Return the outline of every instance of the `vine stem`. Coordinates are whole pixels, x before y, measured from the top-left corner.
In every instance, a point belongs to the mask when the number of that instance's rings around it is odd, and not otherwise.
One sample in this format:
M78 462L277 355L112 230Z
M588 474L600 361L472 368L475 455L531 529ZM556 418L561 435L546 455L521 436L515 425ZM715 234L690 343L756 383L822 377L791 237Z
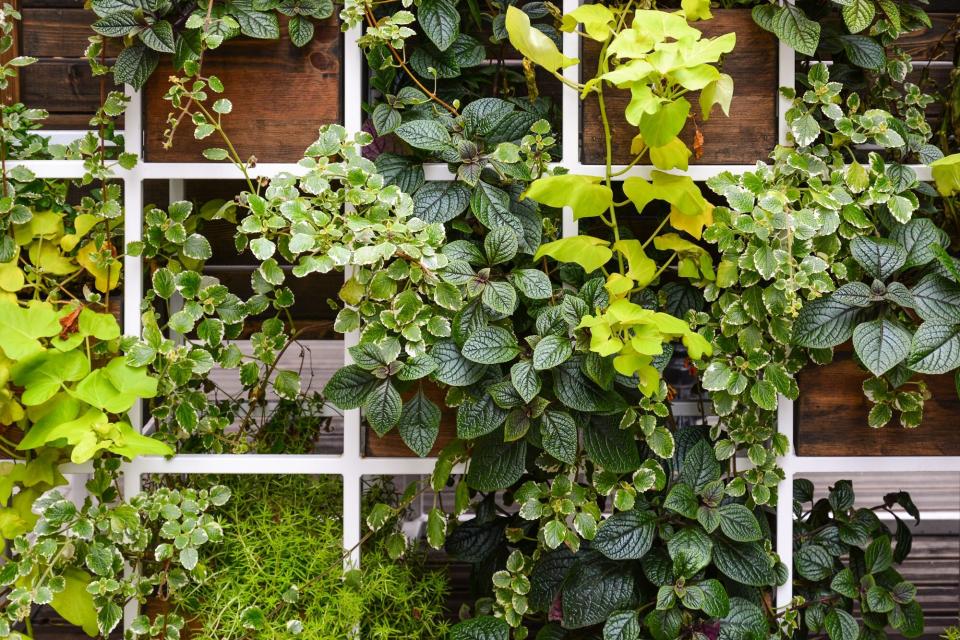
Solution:
M439 104L455 117L460 115L458 110L440 98L437 94L426 87L416 76L408 66L398 51L391 44L386 43L394 58L410 79L435 102ZM365 11L366 19L370 27L375 27L377 23L375 18L368 7Z

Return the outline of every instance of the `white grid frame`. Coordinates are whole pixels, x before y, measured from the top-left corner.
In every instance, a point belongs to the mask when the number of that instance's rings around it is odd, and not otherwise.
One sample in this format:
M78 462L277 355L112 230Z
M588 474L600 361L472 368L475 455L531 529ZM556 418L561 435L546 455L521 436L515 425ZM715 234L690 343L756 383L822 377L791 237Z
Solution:
M343 546L353 551L345 561L355 567L360 563L361 515L361 478L372 475L429 475L436 458L364 457L360 410L345 411L342 454L276 455L187 454L168 459L156 456L142 456L122 466L124 495L128 497L140 491L142 476L153 474L269 474L340 475L343 482ZM890 473L912 473L960 470L960 457L798 457L793 449L794 402L780 396L778 407L778 431L788 439L792 449L780 462L786 476L780 484L777 511L776 548L788 571L788 581L775 592L778 607L787 604L792 596L792 479L807 473L879 472ZM239 171L231 164L140 162L131 170L116 168L116 177L123 183L126 243L142 238L143 183L147 180L169 180L171 197L182 197L184 180L241 178ZM361 130L364 68L362 53L356 42L362 31L359 27L345 32L343 65L344 125L349 132ZM604 166L580 163L581 102L576 92L564 88L562 100L562 160L557 164L574 173L604 176ZM128 336L141 334L139 309L143 293L143 268L138 257L124 256L123 330ZM125 150L142 158L143 127L141 94L128 88L129 103L124 128ZM48 160L40 161L8 161L8 166L22 165L42 178L79 178L85 172L81 161ZM723 172L742 173L754 169L754 165L692 165L687 174L699 182ZM795 53L787 45L779 43L779 87L794 87ZM248 172L256 177L303 171L296 163L260 163ZM575 33L562 33L562 51L567 57L579 57L579 39ZM785 112L790 102L781 96L777 108L779 142L787 142ZM442 163L425 167L426 180L448 180L454 177ZM575 236L579 231L570 209L563 210L562 237ZM619 182L630 176L649 177L653 167L638 165L614 178ZM700 415L695 402L674 403L675 416ZM124 627L128 627L139 610L134 602L124 610ZM90 465L64 465L63 472L75 474L89 473ZM351 362L346 348L357 343L356 333L344 337L344 363ZM578 83L579 65L563 70L565 78ZM930 169L916 164L912 167L921 180L930 180ZM581 0L562 0L565 14L579 6ZM144 424L139 405L130 414L135 426ZM58 138L71 138L75 132L49 132ZM946 513L947 518L960 520L960 514ZM614 172L626 167L615 164Z

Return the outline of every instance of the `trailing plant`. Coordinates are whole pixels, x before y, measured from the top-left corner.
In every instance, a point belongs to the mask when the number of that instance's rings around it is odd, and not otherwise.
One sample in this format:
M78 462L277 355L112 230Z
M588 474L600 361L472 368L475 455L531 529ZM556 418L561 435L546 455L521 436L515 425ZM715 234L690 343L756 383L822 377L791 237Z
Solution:
M805 639L826 633L831 640L853 640L866 637L886 637L886 630L891 628L908 638L922 635L924 628L923 612L916 599L917 587L904 579L894 567L903 562L910 550L912 537L908 526L896 509L898 505L919 524L920 515L907 492L885 494L882 504L869 508L857 508L851 482L843 479L830 488L827 497L814 500L814 484L808 480L799 479L794 481L794 541L795 599L801 614L796 631L791 637ZM885 512L893 516L896 522L895 535L878 517L877 512ZM859 614L854 617L855 606Z
M124 500L115 487L119 462L118 458L96 461L93 476L85 485L89 493L79 507L56 490L47 492L33 503L36 522L29 534L19 535L9 547L0 577L5 605L0 623L0 638L25 638L33 636L30 618L36 607L50 605L70 623L82 628L91 637L108 638L121 620L126 602L142 603L158 589L170 594L186 588L203 573L198 563L199 550L222 538L222 526L208 511L229 501L230 489L220 485L201 490L170 490L162 488ZM185 621L178 615L159 615L152 618L144 614L135 618L126 638L152 637L179 638Z
M306 638L344 638L358 628L365 638L444 638L448 626L443 605L447 590L445 575L425 568L423 553L402 539L393 518L364 543L361 567L345 571L340 507L342 501L340 480L331 477L273 476L218 477L217 481L232 488L234 499L218 513L225 527L223 544L203 549L200 562L207 571L206 578L188 591L178 591L175 609L189 621L193 638L226 640L254 635L264 638L299 636ZM371 490L376 499L404 507L390 485L377 483ZM365 498L365 515L372 515L370 499ZM401 557L396 553L395 540L399 539Z
M104 53L108 47L118 46L121 50L112 67L115 82L141 89L157 67L162 55L169 55L175 71L199 70L205 51L218 49L225 41L240 37L270 40L278 40L281 36L281 15L291 43L297 47L304 47L313 39L316 21L326 19L333 15L333 3L329 0L232 0L228 2L212 0L202 3L182 1L144 0L126 4L103 0L94 0L88 7L98 16L91 26L97 36L92 36L86 54L96 75L108 71L104 63Z
M713 190L726 198L728 205L714 210L714 224L705 231L705 240L716 244L720 254L716 281L703 289L710 312L699 316L716 351L704 361L702 384L711 394L715 411L722 417L716 429L726 434L717 444L718 457L732 456L738 447L747 447L756 469L744 473L762 499L777 478L775 455L783 453L787 444L776 435L777 395L797 398L796 372L811 362L825 364L831 353L822 347L809 351L796 347L798 314L843 284L858 277L859 269L850 256L850 241L892 227L927 229L927 221L912 221L924 194L913 170L895 160L885 161L880 152L861 153L858 146L866 143L897 153L906 143L890 124L891 114L873 109L864 111L856 94L842 100L838 83L832 82L824 65L813 66L807 80L812 88L795 98L786 115L794 146L776 148L771 163L739 176L723 174L707 182ZM762 444L772 437L774 448L765 452ZM929 238L940 238L934 230Z
M873 376L864 382L864 391L874 404L869 416L870 427L882 427L891 420L895 411L899 412L901 425L908 428L920 426L923 402L929 395L925 381L915 379L915 374L941 374L951 372L960 367L960 359L953 345L957 344L957 301L960 291L956 266L944 249L949 243L947 235L927 219L914 219L905 224L893 226L886 237L857 236L851 240L849 250L865 281L849 281L827 296L804 306L796 320L793 342L805 347L830 348L852 339L853 348L860 362Z

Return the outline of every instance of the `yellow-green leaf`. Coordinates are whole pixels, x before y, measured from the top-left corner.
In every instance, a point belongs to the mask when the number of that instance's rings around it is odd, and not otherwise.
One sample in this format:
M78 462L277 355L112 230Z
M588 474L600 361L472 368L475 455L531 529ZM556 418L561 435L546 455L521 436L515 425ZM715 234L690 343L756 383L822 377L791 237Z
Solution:
M577 64L580 60L564 56L550 38L539 30L531 27L529 18L526 13L515 7L509 6L504 23L511 43L522 55L551 72L555 72L559 69Z
M588 273L598 269L609 261L613 254L609 246L609 242L595 237L579 235L558 240L542 245L534 256L534 261L546 256L551 257L560 262L568 262L578 264Z
M649 152L649 156L653 165L660 169L667 170L676 168L686 171L688 168L688 160L692 153L686 145L680 138L677 137L665 145L659 147L651 148Z
M0 289L9 292L18 292L24 285L25 281L23 273L14 260L10 262L0 263Z
M960 193L960 154L953 154L939 159L930 164L932 176L935 182L938 191L942 196L947 197Z
M682 212L676 207L671 207L669 218L671 226L677 230L684 231L696 239L700 239L704 227L713 224L713 216L714 206L708 203L706 203L703 209L697 215L690 215Z
M608 8L599 4L583 4L573 11L563 16L562 30L568 32L574 31L577 24L582 24L587 36L598 41L605 41L611 32L615 16Z
M655 261L649 258L645 253L642 244L639 240L631 239L624 239L615 243L612 248L616 251L620 252L628 261L629 268L626 276L636 281L638 286L645 287L652 280L657 269Z
M688 21L707 20L712 19L713 16L710 10L710 0L681 0L681 9Z
M727 74L720 74L718 78L703 88L700 93L699 98L699 104L701 109L701 113L704 121L708 121L713 107L718 104L725 116L729 116L729 111L734 92L734 82L732 77Z
M65 581L64 589L54 594L51 607L68 622L83 629L88 636L94 637L99 634L97 623L97 611L94 604L92 595L86 589L91 580L90 575L79 569L71 567L66 569L62 574Z
M570 174L543 177L533 182L521 197L528 197L544 205L555 207L570 206L576 219L599 216L610 207L613 201L613 194L610 188L600 183L601 177Z
M669 174L654 170L651 176L651 183L639 177L631 177L625 180L623 186L624 193L640 213L652 200L665 200L687 215L699 215L708 204L697 185L689 176Z

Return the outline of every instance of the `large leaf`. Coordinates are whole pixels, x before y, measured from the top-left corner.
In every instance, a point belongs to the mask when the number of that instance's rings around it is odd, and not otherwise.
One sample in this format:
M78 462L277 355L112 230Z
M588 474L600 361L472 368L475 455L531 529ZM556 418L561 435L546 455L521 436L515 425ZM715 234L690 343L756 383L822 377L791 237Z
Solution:
M323 392L326 399L341 409L355 409L360 407L380 381L368 371L357 365L349 365L336 371L326 385Z
M367 396L363 405L364 413L368 422L378 435L382 436L394 427L400 419L402 400L397 390L389 380L385 380L373 389Z
M0 333L0 347L9 359L21 360L34 353L41 351L43 347L38 338L57 336L61 329L54 309L49 303L35 303L26 308L20 307L16 302L3 297L0 301L0 326L4 327Z
M923 320L942 323L960 323L960 285L955 283L940 275L931 273L923 277L910 292L915 310Z
M576 424L569 413L563 411L547 410L541 418L541 437L544 450L559 461L569 464L575 464L578 448L578 432Z
M462 356L473 362L483 364L494 364L506 362L514 359L520 353L520 348L515 337L508 329L498 326L490 326L473 333L463 345Z
M439 382L453 386L467 386L475 383L483 377L485 366L471 361L464 357L455 343L449 340L436 343L432 348L430 354L439 363L433 377Z
M757 605L743 598L733 597L730 601L729 613L721 620L719 640L765 640L768 636L768 621L762 609Z
M513 6L509 6L506 13L505 26L511 44L526 58L543 67L548 71L555 72L559 69L576 64L578 60L564 56L553 41L541 31L531 26L529 16L523 11Z
M406 122L397 127L396 134L403 140L413 147L431 151L440 151L450 145L451 141L450 135L446 128L439 121L423 119Z
M439 408L419 389L413 398L405 403L401 412L399 420L399 432L404 442L413 452L422 457L426 456L431 450L439 432L441 413Z
M854 349L861 361L873 375L878 376L882 375L906 359L910 352L912 336L909 331L895 321L886 318L860 323L854 330L852 337Z
M788 3L781 6L773 19L772 29L779 39L786 43L799 53L809 56L814 56L820 40L820 24L809 19L800 8Z
M142 89L146 82L157 66L159 61L159 54L139 41L121 51L113 67L115 81L120 84L128 84L137 90Z
M473 489L487 492L505 489L519 480L525 470L526 442L522 440L515 442L503 443L503 433L498 431L482 439L475 444L466 476L466 482Z
M572 174L563 174L544 177L534 181L524 193L522 197L528 197L545 205L558 208L571 207L575 219L599 216L611 207L613 200L613 194L610 188L601 183L601 177Z
M605 560L597 554L587 554L572 569L564 585L561 597L564 627L574 629L581 628L604 622L612 612L631 605L634 595L634 579L631 564Z
M711 539L697 524L680 530L672 536L668 542L668 550L676 573L686 578L690 578L707 566L710 562L713 546Z
M660 106L654 113L644 113L640 120L639 130L645 144L650 147L662 147L670 143L677 137L684 127L692 105L684 98L679 98Z
M491 616L477 616L454 625L450 631L450 640L509 640L510 628L505 620Z
M549 256L560 262L566 262L578 264L588 273L601 267L612 258L613 253L609 246L609 242L595 237L578 235L543 244L536 252L533 260L539 260L545 256Z
M439 50L444 51L452 45L459 34L460 16L455 3L448 0L423 0L420 4L418 10L418 21L425 35L436 45Z
M755 516L746 506L736 503L728 503L720 506L718 510L721 531L728 537L739 542L751 542L761 540L763 533Z
M852 33L859 33L868 27L873 21L875 14L875 4L874 0L848 0L848 4L842 7L842 15L848 30Z
M806 303L800 312L793 326L793 342L798 345L813 348L827 348L836 346L851 338L855 327L864 318L864 309L843 303L828 296Z
M619 429L617 425L595 420L583 430L583 441L584 447L592 460L599 466L605 470L617 473L629 473L637 470L642 463L637 445L633 435L628 431Z
M929 218L913 218L906 224L897 226L891 233L891 238L900 244L908 253L904 267L908 268L926 265L936 257L937 247L948 247L949 239L946 234L935 225Z
M461 182L455 181L431 181L426 183L413 194L415 216L427 222L434 223L440 223L447 222L464 212L469 204L470 194L469 188Z
M908 367L918 373L935 374L942 374L960 367L960 324L942 324L928 321L921 324L914 335L910 354L907 361Z
M534 369L538 370L544 370L551 369L561 364L569 359L573 352L573 344L569 338L565 336L553 335L547 335L539 341L534 349L532 360Z
M63 590L55 593L50 605L57 613L70 623L82 628L87 635L92 637L97 635L98 631L97 622L97 611L94 604L92 594L87 592L87 586L91 581L90 575L80 569L72 568L66 568L62 575L65 581Z
M842 609L832 608L826 615L824 619L824 625L830 640L857 640L859 636L859 624L852 614Z
M741 543L737 542L728 542L722 539L717 539L713 551L713 560L715 565L724 575L737 582L752 586L765 586L769 585L773 577L772 571L769 565L767 556L762 547L756 542Z
M903 267L907 259L907 251L895 240L884 238L874 238L862 236L858 236L851 241L850 246L851 253L855 260L872 276L881 280L885 280Z
M656 515L651 511L634 510L617 512L602 522L593 541L593 548L612 560L639 560L648 552L652 545L656 528Z
M457 410L457 436L462 439L475 439L493 432L503 424L508 414L506 410L497 405L491 395L486 394L479 400L468 400L463 402Z

